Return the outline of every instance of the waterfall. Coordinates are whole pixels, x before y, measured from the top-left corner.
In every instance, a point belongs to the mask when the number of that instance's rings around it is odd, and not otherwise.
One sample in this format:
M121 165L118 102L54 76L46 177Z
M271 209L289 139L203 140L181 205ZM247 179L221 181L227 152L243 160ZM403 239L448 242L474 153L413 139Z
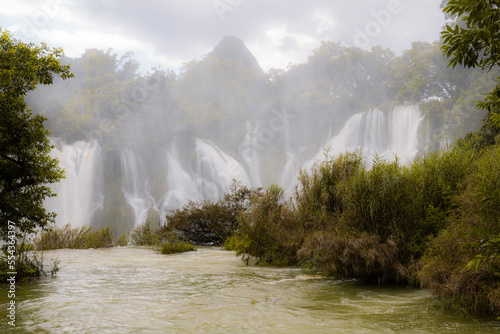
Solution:
M229 192L232 179L240 180L244 185L252 185L242 165L214 144L200 139L196 139L195 151L196 155L194 172L188 172L181 164L175 142L171 143L170 147L165 154L166 176L164 182L164 192L162 197L157 200L151 195L149 178L146 174L144 164L137 153L128 148L124 148L121 153L121 161L123 192L128 203L133 210L135 226L145 223L149 209L157 210L162 220L166 213L170 210L179 208L191 201L198 201L206 199L216 200L225 193Z
M58 226L63 226L68 223L71 223L73 227L78 227L91 224L97 211L102 208L103 202L103 198L100 186L102 178L102 154L100 145L96 141L89 142L79 141L69 145L57 139L53 139L52 142L55 147L51 152L51 156L59 159L60 167L65 170L65 179L58 183L53 185L52 188L57 195L57 197L48 198L45 202L45 207L48 211L57 213L56 222Z
M260 173L260 161L258 153L257 133L259 128L258 123L253 131L250 122L246 122L247 133L243 142L239 149L241 155L245 161L249 171L252 184L255 187L259 187L262 185Z
M175 144L172 144L170 148L166 153L166 164L167 168L166 185L167 192L164 197L162 209L165 212L169 210L179 208L191 201L196 201L202 199L199 193L195 182L190 174L183 168L181 163L179 160L179 155Z
M403 159L403 161L408 162L413 161L416 157L419 151L420 131L423 119L424 119L418 106L399 106L394 108L390 115L390 125L389 129L391 146L388 146L388 152L393 152Z
M424 118L418 106L397 106L387 113L377 109L373 109L367 112L359 113L354 115L348 120L339 133L330 139L326 146L330 146L335 154L361 149L367 166L372 164L371 158L375 153L382 158L388 159L392 159L395 155L404 162L408 162L414 160L419 152L420 130L421 124ZM323 148L315 157L304 165L306 169L312 167L315 161L322 160L324 152Z
M246 133L238 150L240 161L211 141L197 138L191 148L186 142L178 143L174 140L154 151L135 149L125 146L119 150L121 172L103 174L103 155L100 145L95 141L79 141L68 145L60 140L53 140L55 147L51 154L59 159L61 166L66 172L66 179L52 187L59 196L45 200L45 208L58 214L56 219L59 226L69 223L76 227L98 222L100 209L104 209L103 181L120 186L128 206L118 209L131 212L135 226L144 223L148 218L148 211L153 210L158 212L161 221L165 221L165 212L179 208L191 201L211 200L215 201L229 191L232 180L236 179L246 186L253 187L269 186L261 181L278 182L290 195L297 178L299 168L310 169L314 162L324 158L324 149L308 142L294 145L292 129L287 127L283 128L283 136L268 145L258 145L259 126L247 122ZM412 161L417 156L421 143L429 145L431 130L421 125L424 118L418 106L398 106L388 112L375 109L353 115L336 134L330 134L326 146L331 145L333 155L361 148L367 166L371 166L371 156L375 153L386 159L391 159L395 153L402 161ZM310 157L314 152L318 152L311 160L304 162L304 157ZM177 147L183 147L182 156ZM271 153L281 150L280 154Z
M155 206L155 202L150 193L149 178L145 171L144 165L139 156L129 148L124 148L121 152L122 184L122 190L126 200L132 209L134 214L134 227L145 222L147 218L147 214L149 209Z
M242 165L233 158L225 153L214 144L200 139L196 139L197 183L198 188L205 199L216 200L225 193L229 191L230 185L233 179L240 181L243 185L250 186L251 183Z
M286 162L281 173L280 186L282 186L285 191L287 195L291 195L293 187L296 184L299 167L299 163L298 154L292 150L290 142L291 141L289 128L285 127L283 134L283 143L286 155Z

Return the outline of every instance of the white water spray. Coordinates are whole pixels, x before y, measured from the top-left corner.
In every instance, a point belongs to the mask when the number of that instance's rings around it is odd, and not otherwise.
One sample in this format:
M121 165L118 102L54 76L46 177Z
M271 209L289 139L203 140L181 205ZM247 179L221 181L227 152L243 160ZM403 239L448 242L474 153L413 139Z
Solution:
M49 198L45 201L45 206L48 211L57 213L56 222L58 226L63 226L69 223L74 227L79 227L91 224L95 213L102 208L103 202L103 198L100 185L102 178L102 154L100 145L96 141L89 142L79 141L69 145L57 139L53 141L55 147L50 154L59 160L61 168L65 169L65 179L58 183L53 185L53 190L57 193L57 197Z

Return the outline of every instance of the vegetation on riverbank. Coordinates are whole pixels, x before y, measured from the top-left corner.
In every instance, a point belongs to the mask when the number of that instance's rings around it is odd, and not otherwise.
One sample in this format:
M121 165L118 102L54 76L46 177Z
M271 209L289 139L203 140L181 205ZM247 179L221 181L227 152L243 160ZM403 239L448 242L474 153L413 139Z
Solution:
M17 281L27 280L50 276L54 277L59 270L59 261L44 258L43 254L40 254L34 251L34 246L30 243L26 243L24 240L16 245L15 251L9 251L7 246L2 247L2 255L0 255L0 281L5 283L8 278L12 277L14 272Z
M284 198L282 189L274 184L262 196L254 198L251 207L239 216L240 228L226 243L226 247L237 252L247 262L274 265L302 265L326 275L344 279L353 278L376 283L402 282L421 286L432 291L434 295L447 298L457 309L470 313L500 316L500 145L477 150L468 141L437 153L429 153L406 167L396 161L387 161L376 158L371 169L364 168L357 153L349 153L317 163L310 172L302 172L294 195L288 201Z
M235 233L238 228L238 216L240 212L247 210L251 202L250 198L258 194L260 190L251 189L234 180L230 187L230 192L226 194L216 202L207 201L197 202L192 201L187 204L181 209L174 210L167 215L167 224L162 229L163 233L171 232L174 233L184 240L199 245L223 245L225 241Z
M164 226L153 228L152 229L151 224L148 220L145 224L137 226L131 231L131 244L139 246L151 246L160 253L165 254L169 254L192 251L196 251L196 248L190 243L184 240L176 234Z
M71 228L71 224L68 224L61 228L56 228L44 231L37 237L34 240L34 245L37 250L44 250L63 249L67 248L72 249L101 248L110 247L114 247L114 236L108 227L101 230L89 226L85 226L77 228Z

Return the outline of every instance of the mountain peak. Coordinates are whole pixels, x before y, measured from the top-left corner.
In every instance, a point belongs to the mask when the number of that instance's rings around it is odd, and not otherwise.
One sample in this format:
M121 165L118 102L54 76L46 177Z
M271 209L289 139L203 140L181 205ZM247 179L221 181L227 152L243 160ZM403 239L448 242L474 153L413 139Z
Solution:
M237 37L233 36L226 36L219 43L208 55L209 56L217 58L221 60L228 60L237 61L248 67L259 69L261 72L262 70L255 57L254 56L245 45L243 41Z

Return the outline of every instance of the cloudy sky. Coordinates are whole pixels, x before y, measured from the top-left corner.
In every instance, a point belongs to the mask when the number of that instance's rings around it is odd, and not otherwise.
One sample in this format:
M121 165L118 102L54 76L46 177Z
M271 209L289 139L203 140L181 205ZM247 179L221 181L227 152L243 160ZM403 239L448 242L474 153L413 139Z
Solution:
M356 46L367 49L374 45L389 47L398 54L411 47L411 41L433 41L439 39L439 33L444 23L444 17L439 7L441 0L215 0L4 0L0 0L0 27L8 30L18 39L37 43L44 41L50 46L63 47L67 56L78 57L87 49L94 48L105 50L111 48L119 55L132 51L144 70L160 65L164 69L178 71L184 62L202 58L225 36L230 35L241 38L266 71L272 68L285 68L290 63L306 62L308 56L323 40L338 41L347 46Z

